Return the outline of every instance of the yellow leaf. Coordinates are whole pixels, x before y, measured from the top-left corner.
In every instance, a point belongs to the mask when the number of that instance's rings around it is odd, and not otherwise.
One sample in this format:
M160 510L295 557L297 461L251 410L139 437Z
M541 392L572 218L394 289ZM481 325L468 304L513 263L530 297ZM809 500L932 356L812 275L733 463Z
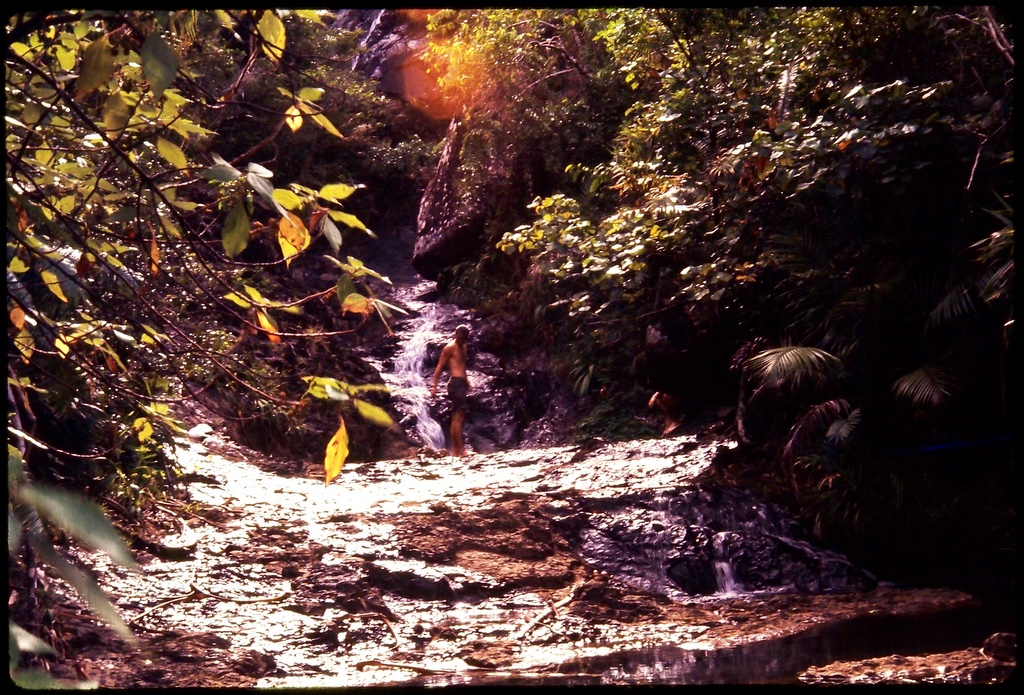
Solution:
M147 418L139 417L133 423L133 427L136 431L139 442L144 442L152 436L153 432L153 428Z
M157 150L161 157L170 164L178 169L187 169L189 166L187 157L181 149L175 144L163 138L157 138Z
M325 459L325 487L335 478L339 475L349 452L348 445L349 440L347 430L343 419L341 419L339 428L328 444Z
M257 27L262 43L263 50L271 60L277 63L283 55L286 42L286 34L284 24L272 10L266 10L262 16Z
M42 270L40 275L44 283L51 292L64 302L67 304L68 300L61 287L60 282L55 273L49 270Z
M303 125L303 119L300 110L293 105L286 112L286 123L293 132L297 131Z
M160 254L159 247L155 238L152 238L150 242L150 249L151 271L153 275L156 275L159 271Z
M353 399L353 402L361 416L368 421L385 428L390 427L393 423L393 421L387 412L382 408L359 399Z
M373 312L373 305L370 299L359 293L353 292L346 297L341 308L343 312L348 312L360 314L366 316Z
M344 138L344 137L331 122L326 116L321 113L312 115L313 120L331 134L339 138Z
M54 339L54 347L59 353L62 357L66 357L70 353L70 348L67 342L62 338L58 336L58 337Z
M287 267L290 266L291 260L298 254L299 250L293 246L284 236L279 235L278 238L279 244L282 250L285 262Z
M82 52L82 59L79 74L75 87L75 100L80 100L94 90L104 85L113 74L115 69L115 58L112 46L105 34L91 43Z
M281 219L278 226L279 231L278 240L286 259L286 265L290 264L290 258L302 251L310 244L310 235L301 219L292 213L286 213Z
M26 364L30 361L35 349L34 339L28 328L23 327L13 341L23 360Z

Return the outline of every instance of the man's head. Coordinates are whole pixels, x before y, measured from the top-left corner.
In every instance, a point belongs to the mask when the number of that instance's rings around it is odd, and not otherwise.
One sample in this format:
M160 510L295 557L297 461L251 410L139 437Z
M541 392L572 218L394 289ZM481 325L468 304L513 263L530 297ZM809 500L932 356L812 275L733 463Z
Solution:
M459 325L455 331L455 338L458 343L461 344L465 343L468 338L469 334L469 330L468 326L464 325Z

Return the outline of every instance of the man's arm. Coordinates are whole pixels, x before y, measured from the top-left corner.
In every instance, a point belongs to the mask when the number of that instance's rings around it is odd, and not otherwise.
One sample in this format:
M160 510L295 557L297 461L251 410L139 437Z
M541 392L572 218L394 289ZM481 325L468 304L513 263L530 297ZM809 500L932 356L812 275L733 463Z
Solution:
M443 349L439 358L438 363L434 371L432 385L430 392L431 397L435 396L441 372L442 372L452 353L451 346L447 344Z

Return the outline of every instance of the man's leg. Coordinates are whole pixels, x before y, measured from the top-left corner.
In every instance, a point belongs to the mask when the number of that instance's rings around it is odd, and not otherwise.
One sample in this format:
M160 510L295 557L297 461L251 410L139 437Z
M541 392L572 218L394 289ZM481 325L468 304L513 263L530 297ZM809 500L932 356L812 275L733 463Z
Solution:
M460 410L453 413L451 427L452 451L453 455L457 456L461 456L465 455L465 451L462 430L463 423L465 416L465 411Z

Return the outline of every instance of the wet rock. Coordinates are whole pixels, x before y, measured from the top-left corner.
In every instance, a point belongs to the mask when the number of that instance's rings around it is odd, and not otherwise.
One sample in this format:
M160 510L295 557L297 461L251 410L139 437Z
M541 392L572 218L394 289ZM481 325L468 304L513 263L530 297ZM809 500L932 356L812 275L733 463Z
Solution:
M417 236L411 263L422 276L435 281L444 269L473 256L482 243L486 216L482 202L455 192L455 181L459 167L462 143L468 128L463 120L456 118L451 121L436 171L423 194L417 220Z
M668 577L686 593L693 595L708 595L716 593L719 589L719 584L712 560L707 557L695 556L688 556L677 559L669 564L666 571Z
M984 642L982 649L982 653L986 656L995 660L1005 662L1016 662L1016 653L1017 645L1015 633L1001 632L989 636Z
M650 492L583 502L577 518L561 517L558 527L573 537L582 557L598 568L624 578L635 586L667 595L705 595L733 591L793 590L811 594L828 592L861 591L875 587L875 579L840 555L809 545L797 525L777 507L764 504L740 491L695 488L666 495Z
M412 568L408 563L380 561L367 564L367 579L386 590L407 598L434 600L444 600L453 598L455 594L450 580L443 572L425 567Z
M873 588L878 584L866 571L856 567L843 556L798 541L756 533L723 532L715 536L716 555L728 565L737 588L747 591L779 589L793 590L811 594L847 591L863 591Z

